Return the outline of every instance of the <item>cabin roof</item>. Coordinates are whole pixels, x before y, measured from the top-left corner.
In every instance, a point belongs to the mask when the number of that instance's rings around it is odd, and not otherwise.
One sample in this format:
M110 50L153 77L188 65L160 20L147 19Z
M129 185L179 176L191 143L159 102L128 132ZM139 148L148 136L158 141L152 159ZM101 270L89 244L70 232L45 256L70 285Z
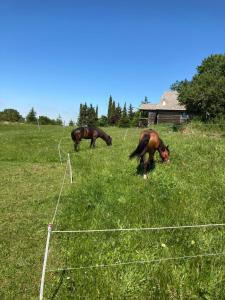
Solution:
M160 101L160 103L156 104L150 104L152 103L145 104L141 104L140 106L140 110L171 110L182 111L186 111L186 109L184 105L180 105L178 101L178 92L174 91L167 91L161 96Z

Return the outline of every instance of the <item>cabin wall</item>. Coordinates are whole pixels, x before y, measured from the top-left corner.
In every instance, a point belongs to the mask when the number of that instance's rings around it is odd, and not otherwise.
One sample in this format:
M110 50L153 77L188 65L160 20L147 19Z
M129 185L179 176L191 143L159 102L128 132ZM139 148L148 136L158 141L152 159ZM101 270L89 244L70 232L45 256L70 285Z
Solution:
M167 123L174 124L180 124L185 122L188 120L188 116L185 111L172 111L164 110L166 111L154 110L150 111L144 110L146 111L140 111L142 112L142 116L140 119L140 124L143 126L149 126L153 124Z
M157 122L157 113L155 112L149 112L148 115L148 122L149 126L151 124L156 124Z
M163 123L167 123L180 124L181 122L182 112L178 111L159 111L157 115L157 124Z
M182 111L149 111L148 114L148 125L155 124L165 123L180 124L186 121L188 119L182 115L186 113Z

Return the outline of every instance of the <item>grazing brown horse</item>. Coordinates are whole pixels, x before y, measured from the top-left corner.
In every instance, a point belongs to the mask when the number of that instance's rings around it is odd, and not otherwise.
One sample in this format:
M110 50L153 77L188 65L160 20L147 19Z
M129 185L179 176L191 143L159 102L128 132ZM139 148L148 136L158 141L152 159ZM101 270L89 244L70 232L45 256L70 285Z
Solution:
M80 143L80 142L83 138L86 139L91 139L90 148L93 147L95 147L95 142L98 137L102 138L106 143L108 146L111 145L112 145L112 138L108 135L102 130L98 128L92 127L80 127L75 129L71 132L72 141L73 139L74 143L74 150L77 151L78 151L78 147Z
M156 149L159 153L160 157L161 157L163 162L169 162L169 154L170 154L168 146L166 146L160 138L157 132L153 130L149 129L151 130L145 130L141 132L139 140L139 143L137 147L130 155L130 159L136 157L140 158L140 164L144 163L144 179L147 179L147 172L148 166L149 164L153 164L154 160L153 160ZM149 157L148 160L144 160L145 153L149 153Z

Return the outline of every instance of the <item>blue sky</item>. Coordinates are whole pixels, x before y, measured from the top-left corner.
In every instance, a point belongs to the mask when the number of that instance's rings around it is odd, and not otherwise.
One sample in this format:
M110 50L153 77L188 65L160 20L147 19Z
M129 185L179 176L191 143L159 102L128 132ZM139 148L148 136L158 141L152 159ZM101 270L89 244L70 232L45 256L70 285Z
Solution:
M169 89L170 85L177 80L190 79L203 58L211 54L225 53L225 0L203 1L198 0L178 1L109 0L27 0L0 0L0 110L7 108L16 108L25 116L33 105L39 115L47 115L51 117L57 117L59 113L64 120L74 119L78 115L80 103L85 101L94 105L98 105L100 114L106 114L109 95L122 104L126 101L136 107L146 95L151 102L157 102L164 91Z

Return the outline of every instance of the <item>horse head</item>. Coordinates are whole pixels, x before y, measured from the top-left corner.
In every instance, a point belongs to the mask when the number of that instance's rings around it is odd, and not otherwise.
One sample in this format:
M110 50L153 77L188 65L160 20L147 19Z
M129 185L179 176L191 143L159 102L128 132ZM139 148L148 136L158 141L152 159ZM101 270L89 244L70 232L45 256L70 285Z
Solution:
M167 146L162 145L164 146L159 147L159 151L160 157L161 157L163 162L169 162L169 157L170 153L168 144Z
M107 136L106 143L109 147L110 146L112 145L112 138L109 136Z

